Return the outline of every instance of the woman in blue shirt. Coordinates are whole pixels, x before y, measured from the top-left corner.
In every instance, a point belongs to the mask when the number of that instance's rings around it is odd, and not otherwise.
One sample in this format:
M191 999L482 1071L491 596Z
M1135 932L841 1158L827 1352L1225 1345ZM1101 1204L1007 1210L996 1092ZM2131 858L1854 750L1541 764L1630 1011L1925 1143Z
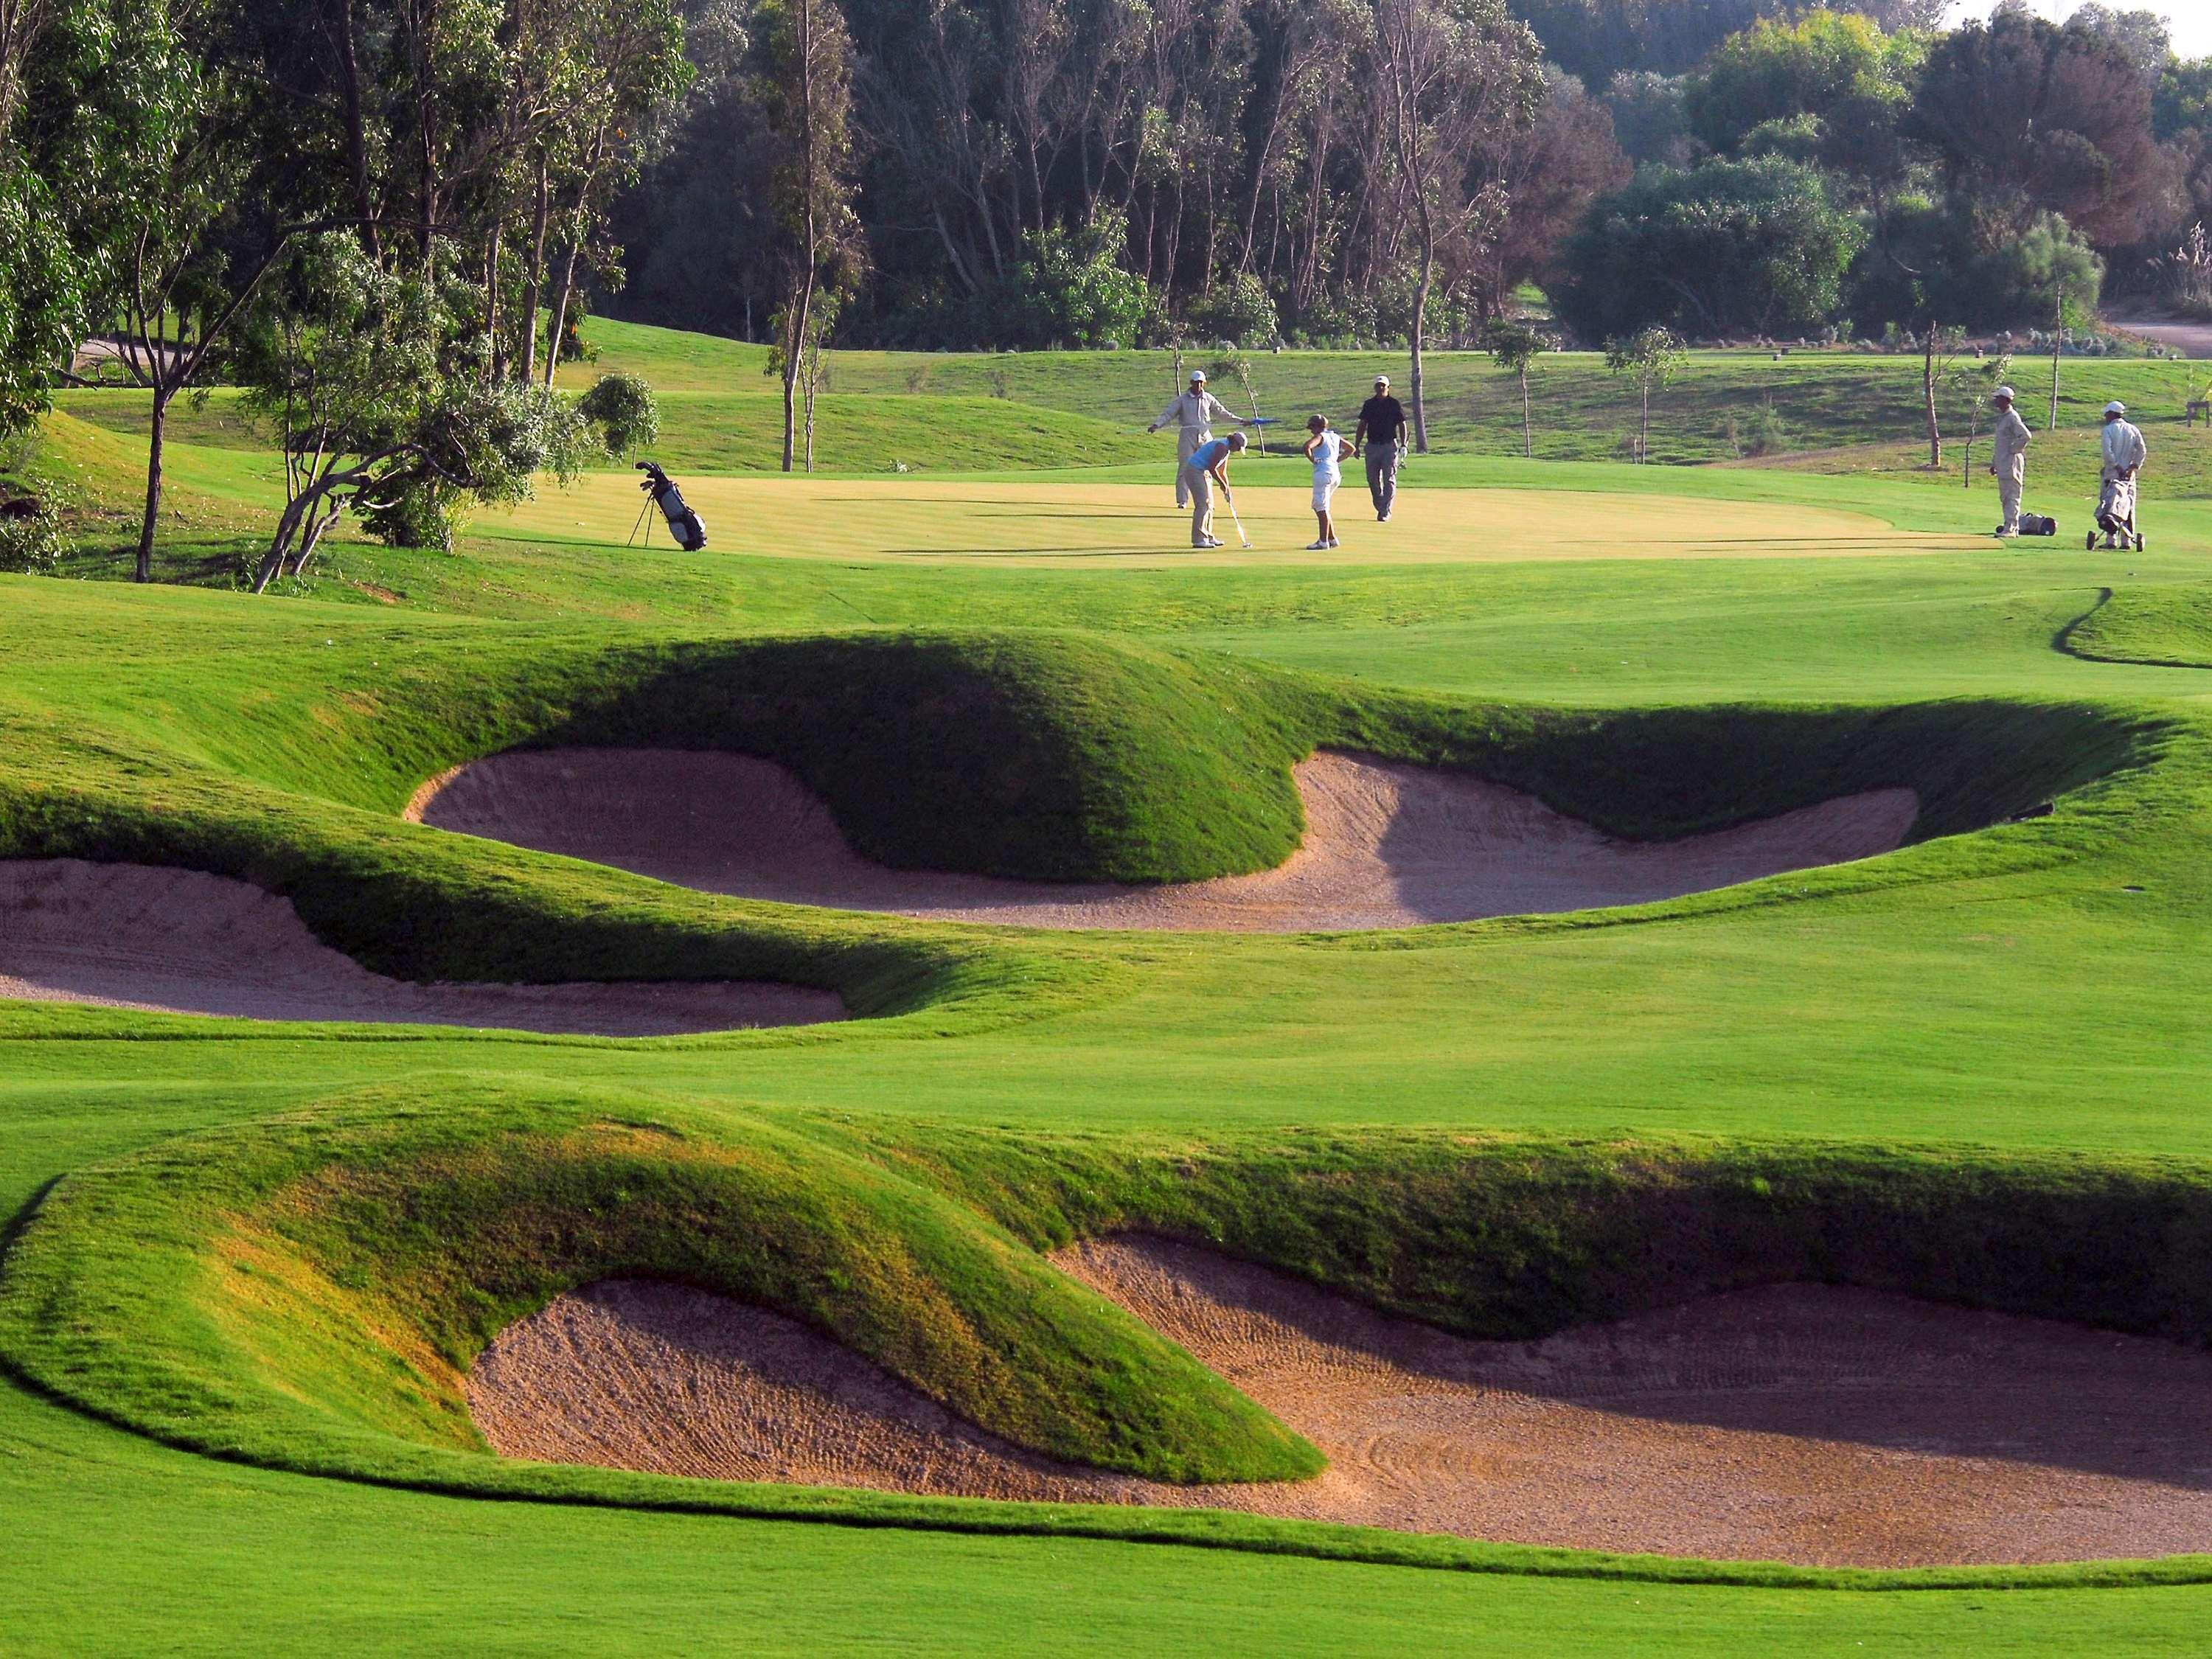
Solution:
M1224 438L1212 440L1195 449L1183 468L1183 478L1193 501L1192 546L1195 549L1217 549L1225 544L1212 534L1212 484L1217 481L1224 491L1228 490L1227 461L1231 456L1242 453L1247 441L1242 433L1233 433Z

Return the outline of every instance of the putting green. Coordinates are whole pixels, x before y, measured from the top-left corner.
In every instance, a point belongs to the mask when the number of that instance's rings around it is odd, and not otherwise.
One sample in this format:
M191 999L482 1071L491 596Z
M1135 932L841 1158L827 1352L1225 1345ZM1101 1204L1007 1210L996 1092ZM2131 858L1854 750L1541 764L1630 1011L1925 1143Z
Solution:
M885 480L694 476L679 480L686 499L708 524L710 550L833 560L1157 568L1201 565L1495 563L1602 559L1769 559L1903 556L1985 548L1987 538L1899 532L1875 516L1821 506L1578 490L1404 489L1392 524L1376 524L1361 482L1351 475L1338 497L1340 548L1309 552L1315 529L1309 490L1286 463L1254 463L1237 488L1237 505L1255 549L1241 549L1226 506L1217 506L1217 532L1230 544L1204 554L1188 548L1188 512L1176 508L1170 485L1068 482L1029 483L912 478ZM622 544L639 524L642 504L634 474L595 473L481 523L483 534L534 540ZM647 520L663 545L665 525Z

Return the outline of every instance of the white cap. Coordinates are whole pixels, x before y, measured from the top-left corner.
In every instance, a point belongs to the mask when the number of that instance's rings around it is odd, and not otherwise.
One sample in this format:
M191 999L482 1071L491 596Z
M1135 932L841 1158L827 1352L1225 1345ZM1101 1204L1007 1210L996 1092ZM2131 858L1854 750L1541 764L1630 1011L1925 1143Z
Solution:
M2006 386L2000 386L1992 395L1992 402L1999 399L2016 400L2016 394L2012 387Z
M1205 383L1207 378L1203 370L1192 370L1189 378L1192 384Z
M1387 386L1390 384L1389 378L1387 374L1377 374L1375 378L1375 384Z
M2124 416L2127 413L2126 405L2117 400L2106 404L2104 413L2108 416Z

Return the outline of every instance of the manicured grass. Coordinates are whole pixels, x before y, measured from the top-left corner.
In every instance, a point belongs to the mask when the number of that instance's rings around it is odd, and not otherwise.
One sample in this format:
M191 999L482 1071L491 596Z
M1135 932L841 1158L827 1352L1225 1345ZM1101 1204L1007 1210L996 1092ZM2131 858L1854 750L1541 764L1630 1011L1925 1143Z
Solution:
M1771 406L1782 420L1790 451L1912 441L1922 430L1919 357L1815 351L1696 352L1686 374L1654 398L1651 457L1656 462L1735 459L1729 423L1747 436L1754 414ZM1169 351L1000 353L833 352L829 362L834 393L1003 399L1137 427L1157 416L1182 384ZM1638 419L1634 391L1590 352L1544 357L1531 378L1535 452L1542 459L1617 461L1630 458ZM563 369L564 381L579 386L614 368L641 374L664 392L688 390L727 395L759 387L766 349L600 319L589 325L599 362ZM1283 420L1276 433L1296 435L1308 414L1320 411L1348 433L1375 374L1389 374L1404 394L1408 368L1403 352L1293 352L1249 356L1251 381L1261 413ZM1425 364L1431 441L1450 453L1520 455L1522 438L1519 384L1479 352L1431 352ZM2068 358L2062 369L2061 428L2094 431L2103 404L2116 396L2136 406L2156 447L2160 426L2181 423L2186 402L2203 391L2205 367L2177 362ZM2049 362L2019 359L2014 377L2039 434L2048 410ZM1250 399L1234 376L1218 376L1214 391L1236 412L1247 413ZM1940 413L1961 437L1967 423L1961 398L1947 394ZM1211 369L1219 354L1209 347L1187 351L1183 365Z
M1160 438L1127 465L935 482L712 482L708 555L621 550L631 492L611 475L438 556L343 544L299 598L0 579L0 848L176 861L261 880L364 961L415 975L778 976L837 987L866 1018L834 1028L640 1042L228 1022L0 1003L0 1290L19 1366L35 1329L49 1389L185 1439L179 1413L221 1408L234 1453L412 1481L425 1457L504 1503L248 1468L174 1449L11 1383L0 1390L0 1631L27 1649L380 1646L995 1650L1182 1645L1340 1652L1505 1644L1534 1651L2185 1647L2207 1615L2203 1562L1976 1575L1977 1589L1864 1595L1840 1576L1646 1563L1190 1515L965 1505L509 1468L468 1449L451 1369L513 1311L610 1267L686 1274L790 1305L1032 1443L1146 1468L1285 1454L1266 1425L1048 1275L1024 1248L1129 1221L1204 1239L1468 1329L1532 1331L1748 1274L1808 1273L2199 1338L2212 1069L2212 683L2203 623L2212 510L2167 432L2145 555L1978 541L1993 498L1911 475L1520 462L1503 378L1462 357L1435 371L1478 453L1417 462L1390 533L1351 520L1342 561L1293 563L1296 465L1239 463L1260 554L1239 563L1177 556ZM811 778L854 838L889 860L1158 879L1267 862L1297 831L1284 767L1316 742L1473 768L1630 835L1668 835L1890 782L1922 793L1917 843L1888 858L1636 910L1330 939L1033 936L747 904L398 823L408 791L437 769L518 743L678 741L779 755ZM1160 356L872 359L836 356L831 394L863 416L860 471L945 399L1135 424L1167 393ZM1850 444L1893 437L1915 366L1893 359L1703 360L1661 413L1710 449L1716 419L1766 397ZM173 453L185 525L163 568L215 588L269 509L270 460L222 432L219 399ZM715 410L763 396L756 349L593 323L605 358L661 382L672 441L734 454ZM108 573L133 501L131 410L115 398L55 420L48 456L84 495L80 572ZM1626 400L1587 364L1545 364L1564 456L1601 453ZM1255 365L1266 399L1319 397L1376 360L1295 356ZM2070 389L2155 400L2166 367L2068 363ZM2087 463L2072 437L2036 452L2054 489ZM248 1241L276 1279L207 1271ZM694 1159L597 1122L672 1127ZM428 1393L391 1367L404 1326Z

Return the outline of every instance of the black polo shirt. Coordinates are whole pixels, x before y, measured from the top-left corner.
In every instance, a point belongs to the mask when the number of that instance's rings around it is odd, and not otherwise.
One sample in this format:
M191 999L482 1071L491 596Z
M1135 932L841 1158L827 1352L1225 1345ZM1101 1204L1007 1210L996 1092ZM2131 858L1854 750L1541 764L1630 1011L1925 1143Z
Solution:
M1387 393L1371 397L1362 405L1359 416L1370 441L1396 443L1407 422L1405 412L1399 400Z

